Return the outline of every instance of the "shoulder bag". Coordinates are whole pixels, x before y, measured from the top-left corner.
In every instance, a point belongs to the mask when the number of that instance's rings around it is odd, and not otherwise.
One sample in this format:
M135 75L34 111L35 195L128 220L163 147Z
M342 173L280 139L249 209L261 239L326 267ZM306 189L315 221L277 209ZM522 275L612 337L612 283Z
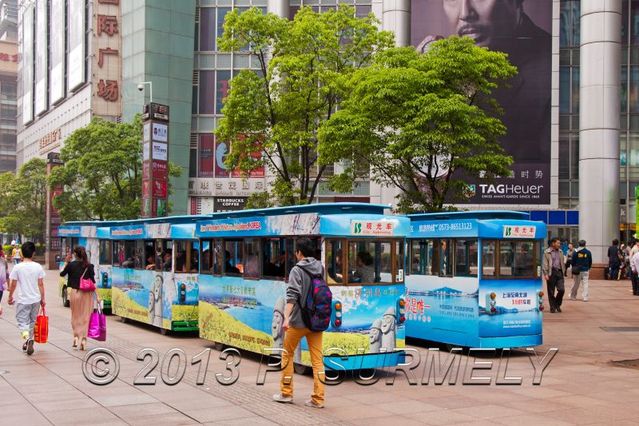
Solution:
M79 286L79 290L82 291L88 292L95 291L96 287L94 282L90 279L84 277L88 269L88 266L84 271L81 278L80 279Z

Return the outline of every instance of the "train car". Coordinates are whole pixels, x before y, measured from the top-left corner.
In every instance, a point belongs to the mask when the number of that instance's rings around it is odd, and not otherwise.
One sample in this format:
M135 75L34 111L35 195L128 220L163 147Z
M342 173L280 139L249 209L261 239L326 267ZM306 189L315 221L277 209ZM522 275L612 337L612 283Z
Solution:
M389 206L354 203L334 203L213 214L206 220L197 222L196 233L202 246L199 285L199 318L200 338L262 354L266 348L282 348L284 332L282 328L286 282L289 272L296 262L294 256L297 239L304 237L312 239L316 246L316 258L323 263L326 280L333 294L333 313L329 329L325 332L323 342L325 351L332 350L347 357L326 357L326 368L348 370L393 366L404 360L404 247L410 221L404 217L385 215L384 210ZM300 351L295 358L298 373L310 365L310 355L304 339Z
M124 320L128 319L157 326L163 334L169 331L198 331L198 294L199 244L195 235L195 222L203 217L193 216L174 216L160 218L123 221L110 227L110 239L112 243L112 265L111 269L113 313Z
M542 345L543 297L541 271L542 248L547 228L542 222L529 221L526 213L507 211L470 211L410 215L411 229L408 241L406 324L407 337L443 343L452 346L487 348L505 348Z

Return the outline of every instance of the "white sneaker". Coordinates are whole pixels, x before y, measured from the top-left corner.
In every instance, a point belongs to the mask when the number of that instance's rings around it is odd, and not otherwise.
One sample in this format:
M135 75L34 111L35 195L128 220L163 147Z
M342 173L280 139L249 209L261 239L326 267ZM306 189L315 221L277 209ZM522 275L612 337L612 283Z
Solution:
M572 301L576 301L577 299L574 297L570 297L571 302Z
M585 298L584 297L583 302L588 302L588 300L589 299Z
M273 401L280 403L291 403L293 402L293 398L290 396L284 396L280 393L273 395Z
M324 404L322 403L317 403L311 399L305 402L305 406L313 408L317 408L320 409L324 408Z

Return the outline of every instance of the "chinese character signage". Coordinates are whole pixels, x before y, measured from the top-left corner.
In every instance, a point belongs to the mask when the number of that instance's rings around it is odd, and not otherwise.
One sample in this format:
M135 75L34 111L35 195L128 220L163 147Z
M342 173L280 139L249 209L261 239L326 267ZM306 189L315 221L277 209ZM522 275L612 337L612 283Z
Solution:
M505 225L503 228L503 238L534 238L536 231L536 226L514 226Z
M356 220L351 220L351 235L360 236L392 236L394 233L394 223L390 221L378 220L366 220L362 221Z
M121 115L121 68L122 64L121 53L121 40L120 33L121 17L119 1L100 0L94 3L93 25L95 29L93 33L93 40L91 44L93 52L92 67L93 76L92 80L93 106L96 115L116 117Z

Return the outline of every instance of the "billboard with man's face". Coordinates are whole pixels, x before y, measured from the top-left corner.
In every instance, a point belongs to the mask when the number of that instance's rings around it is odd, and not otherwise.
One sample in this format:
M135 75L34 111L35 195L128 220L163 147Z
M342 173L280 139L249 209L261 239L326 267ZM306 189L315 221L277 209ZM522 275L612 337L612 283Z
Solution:
M504 114L501 118L507 128L507 134L500 139L502 146L514 159L512 176L489 180L478 179L469 182L472 196L468 203L477 204L550 204L551 124L551 72L552 50L551 37L552 15L552 0L411 0L411 42L420 52L426 52L433 41L452 35L468 36L474 39L477 45L506 53L511 63L518 68L518 74L508 81L508 86L495 92L495 97L504 110Z

